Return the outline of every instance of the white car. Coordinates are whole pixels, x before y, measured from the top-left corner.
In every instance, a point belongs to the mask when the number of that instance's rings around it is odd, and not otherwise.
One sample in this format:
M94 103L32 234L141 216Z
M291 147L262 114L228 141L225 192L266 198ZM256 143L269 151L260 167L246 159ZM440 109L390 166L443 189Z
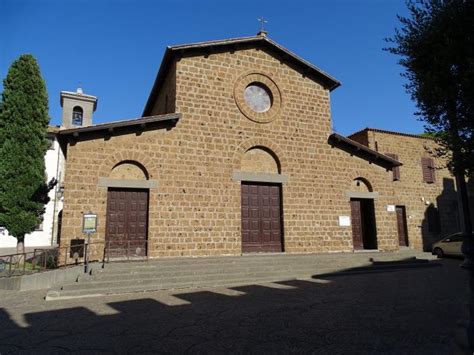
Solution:
M462 244L462 234L458 232L447 236L439 241L433 244L432 250L432 254L437 256L439 259L445 255L462 256L461 248Z

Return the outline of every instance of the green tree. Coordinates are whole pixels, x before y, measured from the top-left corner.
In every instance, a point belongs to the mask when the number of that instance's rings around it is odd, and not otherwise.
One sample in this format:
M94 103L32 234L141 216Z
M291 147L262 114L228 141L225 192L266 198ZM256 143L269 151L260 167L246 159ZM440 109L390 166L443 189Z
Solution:
M49 120L48 111L48 97L44 81L41 76L39 67L33 55L23 55L13 62L3 83L2 103L0 113L0 226L6 228L10 234L17 239L17 252L24 252L24 238L25 234L32 232L41 221L44 210L44 206L48 201L47 193L54 183L46 184L44 158L48 145L46 137Z
M405 86L417 106L419 119L425 122L425 131L435 137L440 147L433 152L435 156L448 158L447 166L455 177L462 209L462 229L465 235L463 249L466 256L465 266L474 266L474 247L471 236L472 228L470 218L468 197L465 178L474 175L474 24L474 0L409 0L407 4L410 17L398 17L402 26L396 30L394 37L388 40L393 46L386 50L401 57L399 63L406 69L402 75L408 80Z

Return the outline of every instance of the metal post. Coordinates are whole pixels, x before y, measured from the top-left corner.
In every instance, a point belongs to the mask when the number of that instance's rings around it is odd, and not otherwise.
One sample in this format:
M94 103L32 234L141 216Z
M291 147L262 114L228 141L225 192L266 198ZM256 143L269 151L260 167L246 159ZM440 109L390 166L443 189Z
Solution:
M90 237L90 233L87 233L87 242L85 246L85 254L84 259L85 257L85 263L84 272L87 273L89 269L89 253Z

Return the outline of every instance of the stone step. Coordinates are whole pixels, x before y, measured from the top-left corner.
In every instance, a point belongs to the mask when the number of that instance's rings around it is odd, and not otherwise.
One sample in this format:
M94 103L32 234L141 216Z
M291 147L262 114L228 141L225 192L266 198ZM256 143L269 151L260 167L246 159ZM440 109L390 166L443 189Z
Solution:
M282 256L285 254L272 254L272 256L266 255L233 257L195 258L150 259L148 262L116 262L106 263L104 268L107 272L121 274L124 272L133 272L136 270L142 271L159 268L163 269L176 267L181 268L188 266L194 268L201 267L210 267L220 265L245 265L252 266L271 264L298 264L305 263L319 265L326 262L334 263L334 259L341 255L341 260L336 263L351 265L354 262L361 262L370 263L371 259L376 262L396 261L400 259L403 255L396 253L363 253L357 254L345 253L345 254L324 254L298 255ZM419 256L425 259L430 256L425 253ZM350 255L351 261L343 260ZM409 254L409 257L414 258L415 256Z
M80 278L78 282L64 284L59 287L48 292L46 299L50 300L77 297L85 297L97 295L127 293L179 288L224 286L237 283L252 283L277 281L300 278L309 278L318 275L333 275L365 273L416 267L432 266L431 260L426 253L374 253L299 255L256 255L241 257L182 258L152 260L145 262L127 262L106 264L104 269L99 268L95 264L92 277ZM419 255L423 259L416 259Z
M274 260L265 258L255 259L242 258L235 260L226 260L222 258L218 261L206 262L206 260L193 259L187 260L181 264L164 260L156 261L152 261L138 265L131 263L120 263L120 265L112 265L106 264L104 269L98 270L95 274L95 278L101 279L105 275L110 275L116 277L135 277L130 275L134 275L138 273L156 273L177 272L181 270L189 272L194 271L199 271L215 268L235 270L240 268L244 270L248 268L273 267L284 267L288 268L297 267L318 268L328 264L342 268L348 267L368 265L372 264L370 258L366 258L359 257L355 259L351 256L350 261L346 258L342 257L337 260L325 258L303 258ZM378 257L378 261L372 263L385 263L391 261L392 259ZM405 258L404 260L418 260L413 257L409 259ZM399 262L400 258L395 260L394 262Z
M223 287L233 287L243 285L264 283L267 282L280 282L297 279L310 279L315 277L315 275L301 273L297 276L289 274L283 276L281 272L266 273L264 272L256 272L251 274L243 276L238 274L216 275L207 275L200 278L193 277L178 279L170 279L161 281L157 280L145 280L132 284L125 282L111 287L105 284L98 284L90 288L68 289L61 290L55 289L48 291L45 299L49 301L55 300L112 295L129 293L153 291L176 289L198 288ZM394 271L401 268L409 268L430 267L439 266L439 263L410 263L401 267L392 265L362 268L355 268L354 270L338 271L333 269L321 270L321 274L317 277L323 277L328 275L335 276L339 276L362 273L386 271L391 268Z
M253 278L231 279L223 279L221 278L211 281L202 282L204 281L195 280L181 283L152 283L140 286L125 286L113 288L95 288L91 290L61 290L55 289L48 291L45 300L49 301L76 298L93 297L141 292L178 289L198 288L219 287L234 287L244 285L271 282L294 280L294 277L281 277L281 275L268 275L264 277L261 276ZM305 278L303 275L298 278Z
M205 272L214 270L233 271L244 271L261 268L269 269L267 268L276 269L306 269L310 270L312 269L316 270L321 267L321 263L307 263L299 264L295 263L291 264L265 263L267 264L225 264L216 266L214 265L199 265L193 266L193 265L177 267L179 266L160 266L138 269L108 270L107 268L101 271L97 271L91 279L102 279L106 277L134 278L136 274L147 274L151 275L156 274L191 273Z
M343 266L334 264L328 265L292 264L294 265L262 265L258 267L253 267L246 265L223 266L218 268L176 268L176 267L165 269L152 269L144 271L136 271L125 273L118 275L114 273L111 274L105 271L81 282L84 284L96 284L108 282L112 284L122 282L135 281L139 279L148 279L146 280L172 278L192 276L213 275L221 275L224 277L229 274L241 274L243 275L257 271L262 272L270 272L291 273L297 275L298 273L315 274L331 270L344 270ZM404 261L402 265L394 262L385 263L363 264L352 264L348 269L352 270L359 269L363 270L374 269L382 269L387 267L398 268L412 267L421 264L428 264L429 260L416 260Z
M211 270L200 272L159 274L151 275L136 274L134 278L107 278L90 280L86 282L66 284L62 286L62 290L81 289L91 289L95 287L119 287L124 284L130 285L135 285L152 282L177 283L189 280L198 279L202 281L220 279L227 279L236 277L243 278L256 276L255 277L270 275L278 275L295 277L301 275L313 275L317 272L313 269L299 268L288 269L268 268L252 269L250 268L244 271L240 270L229 271L219 270ZM330 268L317 270L320 272L330 272L338 269Z

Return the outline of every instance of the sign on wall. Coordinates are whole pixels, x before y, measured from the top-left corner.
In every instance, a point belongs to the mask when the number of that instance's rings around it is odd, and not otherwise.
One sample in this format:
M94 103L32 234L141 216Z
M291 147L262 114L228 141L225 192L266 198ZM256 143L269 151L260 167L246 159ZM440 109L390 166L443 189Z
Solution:
M350 216L339 216L339 226L349 226L351 225L351 221Z
M396 208L395 207L397 206L393 205L387 205L387 211L390 212L395 212Z
M97 215L92 213L88 213L83 215L83 233L89 234L92 233L96 233L97 229Z

